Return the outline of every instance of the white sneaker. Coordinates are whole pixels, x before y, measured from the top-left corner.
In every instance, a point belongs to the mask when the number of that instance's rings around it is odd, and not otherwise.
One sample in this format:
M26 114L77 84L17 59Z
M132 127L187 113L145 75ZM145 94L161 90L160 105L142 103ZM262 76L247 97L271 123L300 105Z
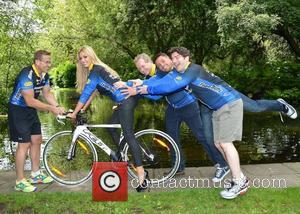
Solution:
M249 187L249 180L245 177L241 182L235 183L237 182L232 182L232 184L227 187L229 188L226 188L222 191L220 193L221 197L223 197L225 199L233 199L240 195L242 195L246 193Z
M297 117L297 112L294 107L289 104L284 100L280 98L278 99L277 100L277 101L284 105L285 109L286 107L287 112L282 112L292 119L296 119Z

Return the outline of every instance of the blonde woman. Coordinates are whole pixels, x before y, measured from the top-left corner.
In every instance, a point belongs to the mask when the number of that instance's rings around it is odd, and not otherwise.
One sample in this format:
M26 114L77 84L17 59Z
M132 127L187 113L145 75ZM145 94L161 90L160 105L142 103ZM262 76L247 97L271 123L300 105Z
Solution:
M139 192L143 191L147 188L146 181L148 174L143 168L142 163L141 150L136 139L135 139L133 127L134 121L134 109L137 104L137 99L134 97L125 98L127 97L121 93L121 91L114 86L115 82L120 82L119 74L101 61L97 56L92 48L88 46L84 46L79 49L77 56L77 71L76 75L77 81L77 87L78 91L82 92L78 102L73 113L68 115L70 118L76 118L77 113L91 103L93 92L97 89L101 95L105 95L109 97L118 104L118 108L113 112L114 116L118 118L123 130L124 137L128 144L133 157L139 180L139 186L135 189Z

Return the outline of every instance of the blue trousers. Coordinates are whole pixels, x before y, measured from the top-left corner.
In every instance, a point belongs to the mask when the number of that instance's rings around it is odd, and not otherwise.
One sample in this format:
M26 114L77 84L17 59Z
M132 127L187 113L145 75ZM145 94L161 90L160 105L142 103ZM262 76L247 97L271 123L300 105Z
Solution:
M173 138L177 145L180 151L181 155L181 160L180 165L178 171L184 170L185 166L185 159L180 141L180 126L182 122L185 122L186 124L191 130L193 134L196 138L203 146L207 154L214 164L220 163L226 166L226 163L221 154L217 149L213 143L206 141L206 136L204 136L204 127L201 119L199 105L196 101L188 105L178 109L173 108L172 106L168 105L165 115L166 127L166 132ZM172 153L173 159L174 161L174 157Z
M284 105L276 100L254 100L241 93L240 94L241 98L243 102L243 105L244 111L253 112L260 112L273 111L277 112L284 111ZM208 144L214 144L213 132L212 117L213 110L210 109L204 105L200 104L200 113L203 125L204 135ZM218 155L215 159L220 159L215 162L219 163L220 167L222 167L226 166L226 163L223 158L221 160Z
M244 110L244 111L253 112L261 112L272 111L279 112L284 111L284 105L276 100L255 100L251 99L245 95L241 93L240 94L241 98L243 102Z

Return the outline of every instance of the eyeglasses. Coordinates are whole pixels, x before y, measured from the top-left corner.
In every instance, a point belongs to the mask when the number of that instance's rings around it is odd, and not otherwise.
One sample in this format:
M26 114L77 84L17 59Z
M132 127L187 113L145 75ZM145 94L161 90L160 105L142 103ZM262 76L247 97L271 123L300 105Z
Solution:
M51 64L51 61L38 60L41 62L47 64Z

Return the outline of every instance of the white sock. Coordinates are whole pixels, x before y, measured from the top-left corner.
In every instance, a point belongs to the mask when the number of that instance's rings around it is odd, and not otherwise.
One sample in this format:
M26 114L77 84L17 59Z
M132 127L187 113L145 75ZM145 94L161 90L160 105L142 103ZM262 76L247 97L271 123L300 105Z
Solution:
M246 177L243 173L242 171L241 173L241 180L245 180Z
M236 177L231 179L233 180L233 181L237 183L241 181L245 180L246 177L245 176L242 171L240 177L241 178L236 178Z
M17 179L16 181L16 185L23 181L24 180L26 179L24 178L18 181Z
M40 170L35 171L37 172L33 172L32 170L31 175L33 177L34 177L40 174Z

